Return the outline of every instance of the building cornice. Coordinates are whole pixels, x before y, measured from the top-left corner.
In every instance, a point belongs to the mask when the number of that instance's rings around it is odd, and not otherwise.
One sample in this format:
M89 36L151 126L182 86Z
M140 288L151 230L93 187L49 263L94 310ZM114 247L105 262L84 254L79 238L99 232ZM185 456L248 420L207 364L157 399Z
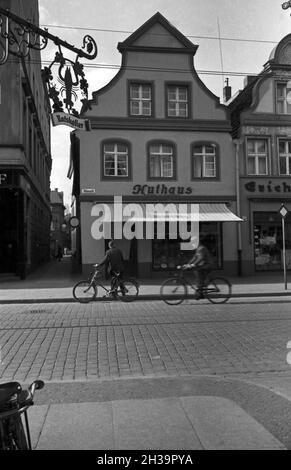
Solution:
M157 131L186 131L190 132L197 131L227 132L231 132L231 126L229 121L225 120L199 120L179 119L173 120L169 119L141 118L137 119L123 118L103 118L94 117L90 117L92 131L93 130L98 129L106 129L141 130L148 131L146 130Z

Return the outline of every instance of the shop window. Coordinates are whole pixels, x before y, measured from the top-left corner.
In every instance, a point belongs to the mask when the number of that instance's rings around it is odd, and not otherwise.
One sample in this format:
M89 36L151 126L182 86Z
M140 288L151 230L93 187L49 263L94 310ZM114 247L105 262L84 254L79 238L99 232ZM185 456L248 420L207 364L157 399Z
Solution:
M213 178L217 178L219 173L218 158L218 150L216 145L211 143L206 143L200 144L194 144L192 148L192 179Z
M130 116L152 116L152 89L151 84L145 83L130 83Z
M248 175L268 175L268 143L267 139L247 139L247 171Z
M103 177L107 179L127 179L130 177L129 156L129 147L126 143L120 142L108 142L103 144Z
M283 270L283 256L282 233L282 223L280 214L277 212L254 212L253 218L254 228L254 253L255 267L256 271L266 271ZM291 218L288 213L285 220L285 235L286 257L286 261L287 269L291 269Z
M287 140L279 139L279 169L280 175L291 175L291 141Z
M290 99L291 93L291 82L289 81L287 82L281 82L276 84L276 112L279 114L291 114L291 103Z
M182 85L167 85L167 117L180 117L187 118L189 115L189 91L188 86Z
M149 146L148 163L148 175L149 179L169 179L175 177L175 165L174 150L173 145L169 144L162 144L156 143Z
M185 241L177 237L177 239L169 239L169 224L165 223L165 239L160 240L156 238L152 241L153 271L167 271L176 269L176 265L186 264L193 255L193 251L180 249L180 243ZM206 245L211 255L213 266L216 269L222 268L222 230L221 223L213 222L200 223L200 233L203 237ZM155 223L155 236L157 229ZM187 229L190 230L190 225Z

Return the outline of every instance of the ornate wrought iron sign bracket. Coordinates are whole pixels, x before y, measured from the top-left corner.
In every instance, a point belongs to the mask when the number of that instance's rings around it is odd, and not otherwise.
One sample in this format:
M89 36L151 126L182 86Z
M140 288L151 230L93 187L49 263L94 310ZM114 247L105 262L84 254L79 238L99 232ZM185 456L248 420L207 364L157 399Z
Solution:
M29 55L31 49L42 51L47 45L50 39L58 47L58 51L49 67L45 67L42 72L44 80L47 86L49 98L53 101L53 111L56 113L64 113L64 107L68 114L78 118L79 114L73 105L77 100L77 96L76 91L80 89L83 97L81 101L84 105L88 100L88 85L84 71L84 66L79 61L80 57L92 60L97 56L97 47L96 43L92 37L87 34L83 39L83 45L81 50L56 36L49 33L47 29L42 29L30 22L12 13L8 10L0 7L0 65L6 64L10 53L11 54L23 59ZM62 47L75 53L76 57L74 61L64 57ZM58 65L58 75L57 80L60 86L53 82L53 76L52 67ZM66 119L55 120L54 125L69 123Z

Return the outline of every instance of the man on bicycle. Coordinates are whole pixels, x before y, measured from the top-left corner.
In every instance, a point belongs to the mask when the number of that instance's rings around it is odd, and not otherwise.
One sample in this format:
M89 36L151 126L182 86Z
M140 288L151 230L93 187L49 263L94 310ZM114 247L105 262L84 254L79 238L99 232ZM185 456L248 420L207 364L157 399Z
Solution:
M196 298L198 300L204 297L203 293L203 289L205 286L205 280L208 274L210 273L212 265L211 261L211 257L209 252L205 245L205 241L204 237L200 236L199 239L198 245L193 256L188 264L184 265L185 268L195 270L197 273L197 288L198 286Z
M109 272L111 276L111 288L110 295L116 296L117 286L118 288L116 275L119 274L120 286L123 291L124 287L122 281L124 270L124 260L122 252L117 246L114 241L109 241L109 249L106 251L105 256L102 261L98 265L98 269L104 265L109 268Z

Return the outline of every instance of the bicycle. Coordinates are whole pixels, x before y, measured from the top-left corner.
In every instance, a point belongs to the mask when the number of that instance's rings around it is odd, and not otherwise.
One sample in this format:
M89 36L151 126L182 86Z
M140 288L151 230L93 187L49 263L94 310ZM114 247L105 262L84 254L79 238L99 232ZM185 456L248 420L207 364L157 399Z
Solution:
M36 380L29 386L27 390L22 390L21 385L17 382L11 382L0 384L0 450L32 450L30 432L27 412L28 408L34 404L33 399L35 391L44 388L44 382L41 380ZM25 431L23 423L22 416L24 414L25 426Z
M179 273L176 276L169 278L161 284L160 293L161 299L166 303L170 305L180 305L188 296L188 288L193 289L194 295L198 294L197 278L193 284L185 274L186 268L178 266ZM231 296L231 283L226 279L222 277L214 277L207 275L202 292L202 298L207 298L211 303L220 304L227 302Z
M118 299L124 302L131 302L137 298L139 291L139 285L136 279L132 278L124 279L120 279L120 273L116 272L112 280L112 284L115 286L114 293L111 292L111 288L106 287L101 279L101 272L98 268L98 264L93 264L94 269L87 280L82 280L75 284L73 288L73 297L81 303L87 303L96 299L97 297L98 287L103 289L106 293L105 298L112 294L113 299L117 300Z

